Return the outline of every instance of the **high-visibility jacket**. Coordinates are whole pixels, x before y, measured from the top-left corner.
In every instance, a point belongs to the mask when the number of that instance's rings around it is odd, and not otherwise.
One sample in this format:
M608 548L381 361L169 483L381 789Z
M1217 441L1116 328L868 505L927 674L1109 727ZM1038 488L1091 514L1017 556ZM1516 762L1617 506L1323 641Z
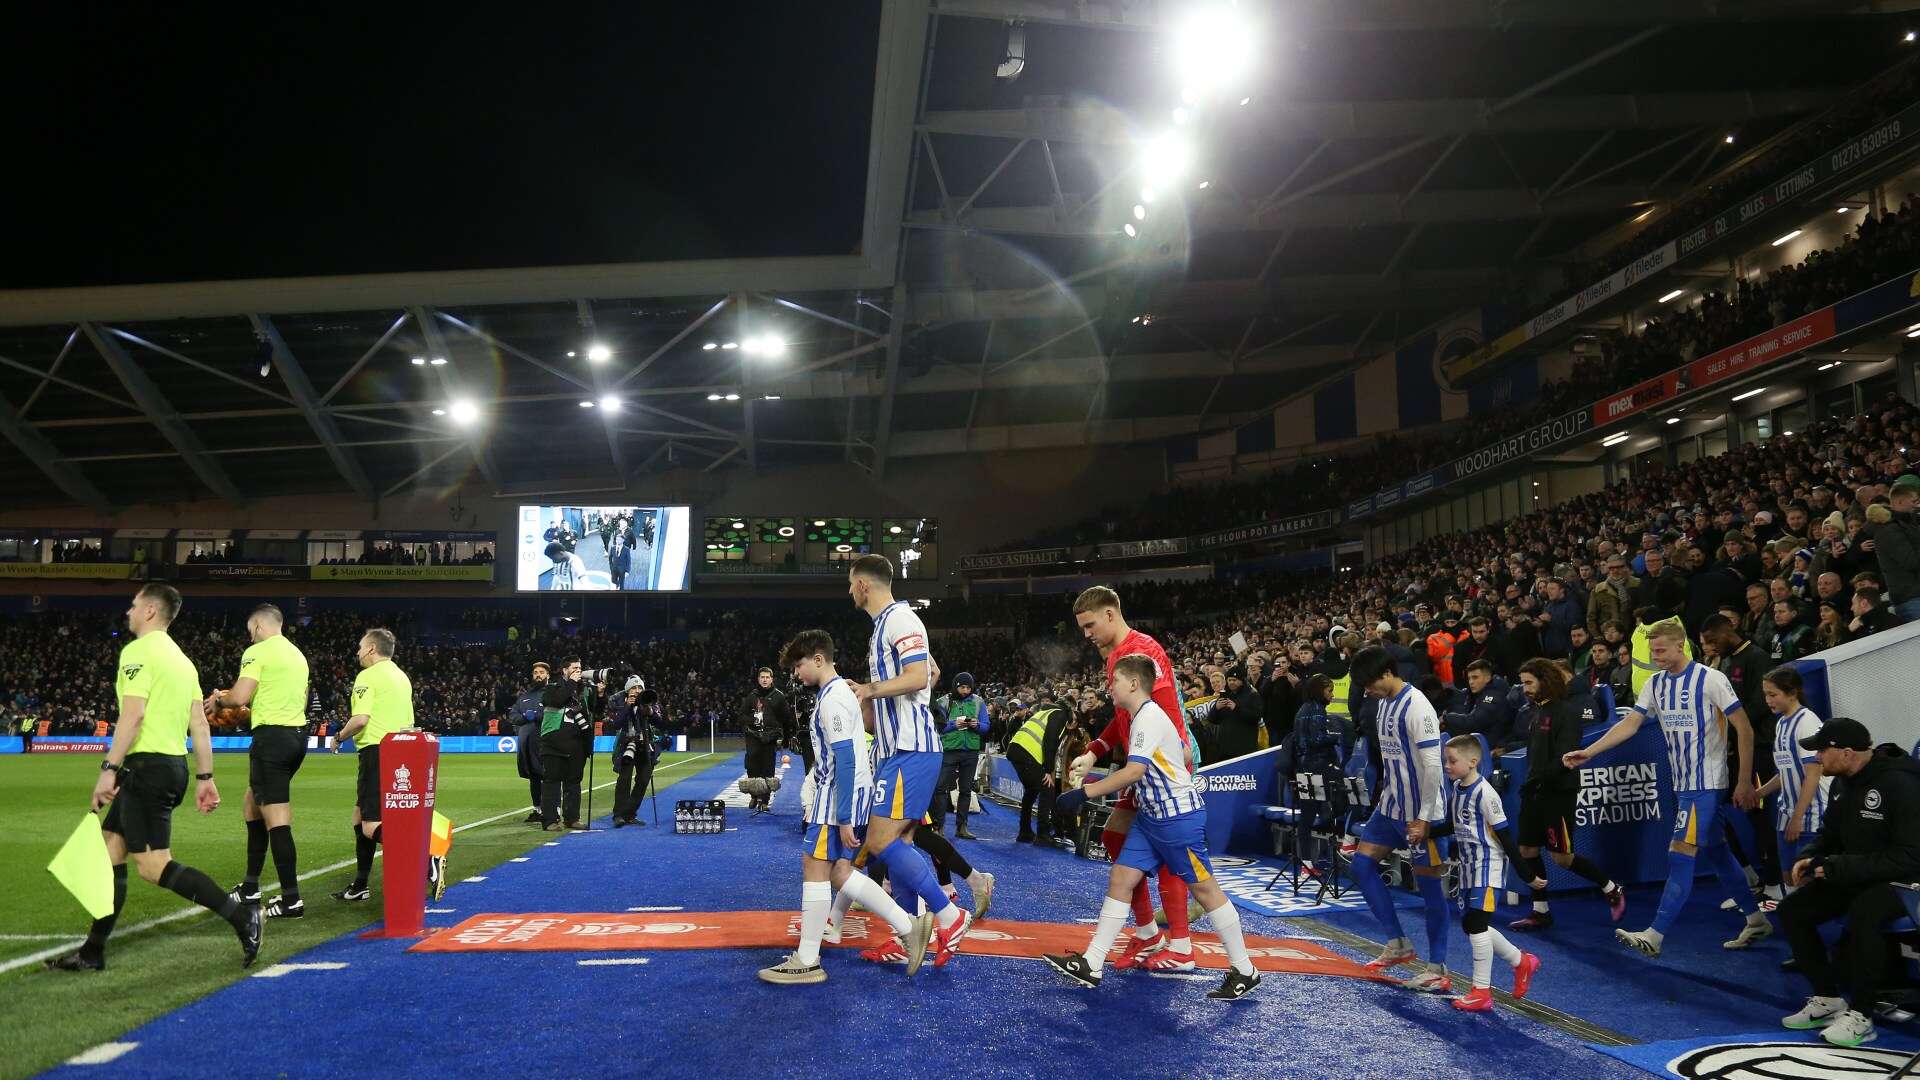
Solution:
M1351 673L1349 669L1332 680L1332 696L1327 706L1327 714L1345 719L1351 722L1352 718L1349 698L1351 686Z
M1633 632L1630 645L1632 666L1631 682L1636 703L1644 683L1660 668L1652 662L1649 638L1653 624L1637 626ZM1693 656L1690 643L1683 638L1683 650L1690 660ZM1678 622L1674 619L1667 621Z
M1019 747L1026 751L1036 763L1047 764L1043 746L1046 725L1054 709L1039 709L1019 728L1009 740L1009 745Z
M1454 681L1453 659L1458 637L1441 629L1428 636L1426 640L1426 649L1433 673L1442 683L1451 685Z

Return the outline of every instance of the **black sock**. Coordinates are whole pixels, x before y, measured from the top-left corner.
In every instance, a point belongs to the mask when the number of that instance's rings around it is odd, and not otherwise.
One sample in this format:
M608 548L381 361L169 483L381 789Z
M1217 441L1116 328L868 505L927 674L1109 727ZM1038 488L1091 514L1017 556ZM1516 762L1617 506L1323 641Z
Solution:
M964 878L971 877L973 868L944 835L924 828L916 829L914 843L931 857L944 885L950 883L951 875L957 874Z
M296 870L296 850L290 824L268 829L267 838L271 847L274 861L283 892L284 902L296 902L301 898Z
M1608 874L1590 858L1580 855L1575 855L1567 868L1572 872L1598 886L1605 887L1611 880Z
M93 922L80 952L97 960L103 958L105 942L113 929L124 903L127 891L128 873L126 864L113 866L113 906L110 914Z
M383 843L383 825L376 823L376 827L371 838L373 843L377 845Z
M247 858L244 882L250 891L256 890L268 848L268 829L263 819L246 820L247 840Z
M376 846L375 841L366 836L357 825L354 832L357 868L353 885L354 889L365 889L368 884Z
M218 914L231 923L239 907L238 903L201 871L171 860L160 874L159 883L177 894Z
M1529 880L1539 879L1546 876L1545 865L1540 855L1531 856L1521 855L1517 861L1518 870ZM1536 900L1545 898L1536 895Z

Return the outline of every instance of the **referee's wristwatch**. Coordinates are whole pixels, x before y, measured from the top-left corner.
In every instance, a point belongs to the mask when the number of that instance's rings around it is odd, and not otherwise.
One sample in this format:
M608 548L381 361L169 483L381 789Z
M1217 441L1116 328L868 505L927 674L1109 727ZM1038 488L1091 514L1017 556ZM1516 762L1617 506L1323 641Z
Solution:
M197 773L195 778L199 781L210 781L214 778L214 774L211 772L207 772L203 773Z
M115 764L109 760L103 759L101 764L100 771L117 773L121 771L124 766Z

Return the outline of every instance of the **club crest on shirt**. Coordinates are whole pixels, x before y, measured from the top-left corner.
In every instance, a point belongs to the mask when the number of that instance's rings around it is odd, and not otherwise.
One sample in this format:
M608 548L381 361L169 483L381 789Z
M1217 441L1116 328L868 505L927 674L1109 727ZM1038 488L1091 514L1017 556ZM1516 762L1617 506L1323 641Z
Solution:
M1865 808L1869 810L1878 810L1882 804L1882 797L1880 792L1876 789L1869 789L1863 800Z

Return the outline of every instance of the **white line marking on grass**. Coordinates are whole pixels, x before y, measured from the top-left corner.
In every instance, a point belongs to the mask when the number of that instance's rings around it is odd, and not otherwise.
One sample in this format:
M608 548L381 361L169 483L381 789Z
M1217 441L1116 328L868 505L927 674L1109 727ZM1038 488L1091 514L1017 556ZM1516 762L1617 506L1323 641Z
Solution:
M515 863L525 863L531 861L525 857L514 857L509 861Z
M208 912L198 905L190 905L168 914L127 927L116 929L116 940ZM32 965L66 952L70 947L63 945L0 962L0 973ZM303 882L355 866L356 860L349 859L300 874L297 880ZM485 819L455 827L454 833L459 833L527 812L531 806L523 806ZM710 752L670 763L665 769L674 769L716 755ZM263 899L281 891L281 885L261 888ZM616 780L595 786L594 791L613 786ZM382 858L384 853L377 851L375 857Z
M305 962L301 963L277 963L251 975L255 978L278 978L297 971L332 971L344 969L349 965L344 962Z
M32 941L36 940L84 942L84 935L62 934L0 934L0 941Z
M69 1059L65 1064L74 1065L100 1065L110 1063L136 1048L140 1044L136 1042L108 1042L93 1047Z
M640 906L627 908L626 911L631 912L677 912L685 910L683 906L673 905L669 906Z
M649 964L650 959L642 957L626 957L622 958L586 959L577 961L577 966L636 966Z
M463 883L479 883L487 880L486 876L482 875L471 876L463 880Z

